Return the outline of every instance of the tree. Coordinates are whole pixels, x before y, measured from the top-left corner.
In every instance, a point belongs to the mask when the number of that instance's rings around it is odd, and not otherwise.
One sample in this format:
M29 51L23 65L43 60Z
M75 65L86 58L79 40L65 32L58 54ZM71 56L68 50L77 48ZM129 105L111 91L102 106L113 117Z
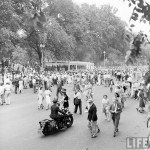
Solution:
M8 61L6 60L11 59L12 53L15 49L16 45L16 41L18 38L15 31L16 31L19 26L19 24L17 20L19 20L19 18L17 17L15 12L12 6L12 1L8 0L1 0L0 3L0 19L1 17L0 24L0 59L2 66L2 75L4 75L5 61Z
M138 34L133 36L133 39L131 45L132 45L130 51L129 53L128 51L127 57L126 55L127 59L126 61L127 63L129 62L133 64L134 64L139 56L146 53L145 50L144 46L146 46L149 42L146 34L144 34L140 32ZM142 22L146 23L147 20L150 24L150 5L146 2L143 0L128 0L129 2L129 8L132 4L134 6L133 10L133 14L132 12L130 20L134 20L135 21L140 20L140 22ZM150 60L150 55L146 55L148 60L149 58ZM132 28L135 26L131 24L130 28L131 27ZM131 31L133 30L131 29L130 29Z
M11 58L16 58L17 62L20 62L20 58L25 54L26 59L23 60L42 63L42 57L43 49L41 49L40 44L45 44L44 51L46 59L61 60L71 60L90 61L98 64L104 59L103 52L105 49L106 53L106 58L115 51L119 51L121 53L116 55L124 54L128 48L129 43L126 39L126 28L125 30L126 24L117 17L116 18L115 14L117 10L107 5L105 5L100 8L86 4L85 4L80 7L74 4L72 0L32 0L28 1L20 0L5 0L0 7L3 5L2 9L0 11L4 9L5 11L1 13L3 20L0 26L0 31L3 35L0 39L5 45L1 46L2 52L6 54L11 54ZM7 17L3 17L4 14ZM9 53L5 49L9 50Z

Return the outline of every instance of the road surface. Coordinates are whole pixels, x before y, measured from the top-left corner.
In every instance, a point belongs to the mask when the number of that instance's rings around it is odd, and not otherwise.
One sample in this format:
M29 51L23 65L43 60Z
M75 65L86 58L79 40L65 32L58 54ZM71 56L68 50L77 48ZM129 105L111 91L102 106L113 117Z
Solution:
M113 135L113 126L112 121L108 122L104 119L104 115L102 112L102 106L101 101L104 94L108 95L109 99L113 99L113 95L109 92L108 88L101 86L94 86L94 101L97 106L98 110L98 122L101 132L97 138L91 139L89 131L87 127L87 113L84 112L85 103L83 102L83 115L75 114L74 117L74 122L72 127L62 132L52 135L46 137L37 133L39 126L38 122L49 117L50 111L42 110L41 111L37 110L37 94L33 94L32 89L24 90L24 94L12 94L11 98L12 100L11 105L0 106L0 150L62 150L84 150L88 147L88 150L126 150L126 137L146 137L146 114L141 114L136 112L136 107L138 106L138 102L134 100L128 99L125 104L125 108L121 116L119 128L120 131L118 136L114 138ZM70 98L70 109L73 113L73 95L72 86L66 85L67 93Z

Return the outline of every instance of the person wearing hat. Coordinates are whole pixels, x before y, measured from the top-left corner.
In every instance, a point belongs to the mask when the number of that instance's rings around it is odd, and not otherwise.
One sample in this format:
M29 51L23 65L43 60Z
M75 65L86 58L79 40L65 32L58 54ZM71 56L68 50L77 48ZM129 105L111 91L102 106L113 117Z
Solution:
M89 99L88 101L89 105L88 115L88 119L89 123L88 121L88 126L91 132L91 138L93 138L97 137L97 133L101 132L100 131L100 130L97 124L98 117L97 116L97 108L95 104L93 103L93 99Z
M115 93L115 97L113 103L110 107L110 111L111 113L114 126L114 137L115 137L117 132L119 131L118 128L120 117L120 115L122 111L122 106L120 102L119 101L120 96L119 95L118 93Z
M63 98L62 102L63 100L63 105L64 109L67 109L68 111L69 105L69 98L67 94L66 93L66 89L63 88L61 92L62 92Z
M79 106L80 114L81 116L82 112L82 107L81 94L80 89L76 89L75 91L74 98L74 104L75 106L74 113L78 113L77 112Z
M66 114L62 111L60 109L58 105L58 101L57 98L54 98L53 101L53 105L51 107L51 112L50 116L52 119L61 121L63 119ZM59 113L60 113L60 114L59 115Z

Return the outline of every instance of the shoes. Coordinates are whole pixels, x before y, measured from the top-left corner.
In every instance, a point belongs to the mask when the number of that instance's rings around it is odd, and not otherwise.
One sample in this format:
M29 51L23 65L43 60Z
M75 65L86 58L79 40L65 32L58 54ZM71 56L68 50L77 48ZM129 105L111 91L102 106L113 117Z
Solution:
M113 137L117 136L116 135L116 132L115 130Z
M116 128L116 132L119 132L118 128L117 130Z
M96 138L98 136L95 134L90 137L92 138Z

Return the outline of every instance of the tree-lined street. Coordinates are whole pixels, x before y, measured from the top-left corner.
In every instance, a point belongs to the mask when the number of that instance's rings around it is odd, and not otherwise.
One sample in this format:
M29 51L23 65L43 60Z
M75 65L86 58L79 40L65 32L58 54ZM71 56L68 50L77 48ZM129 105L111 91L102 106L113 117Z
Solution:
M150 5L147 0L117 0L113 1L116 5L111 5L94 0L92 1L93 5L89 2L79 4L76 0L1 0L0 3L0 150L75 150L126 150L126 138L131 137L150 137L150 120L147 119L148 113L150 117L150 106L148 107L150 99L150 42L149 33L139 28L139 32L134 31L137 22L142 25L150 23ZM49 118L50 112L52 118L57 120L58 125L51 124L42 129L47 133L50 130L45 130L46 127L53 130L53 127L58 130L62 127L68 126L67 121L67 115L62 112L64 116L58 114L59 107L56 100L63 103L64 109L68 109L68 99L69 101L69 110L73 113L75 105L81 107L81 99L83 114L73 114L74 119L73 125L66 130L49 136L45 136L38 133L39 121ZM120 4L127 7L131 11L130 18L127 22L122 19L126 16L119 16L119 9L117 8ZM100 128L100 132L97 137L98 128L97 125L97 115L98 117L98 124ZM125 107L122 112L123 103L126 98ZM61 97L54 99L60 92ZM120 118L119 130L118 134L118 124ZM114 118L109 118L110 113ZM110 94L110 88L114 90ZM41 110L43 103L45 108ZM126 9L123 14L126 15ZM91 134L88 128L88 126L91 130ZM52 107L49 106L54 103ZM111 120L110 122L105 119Z

